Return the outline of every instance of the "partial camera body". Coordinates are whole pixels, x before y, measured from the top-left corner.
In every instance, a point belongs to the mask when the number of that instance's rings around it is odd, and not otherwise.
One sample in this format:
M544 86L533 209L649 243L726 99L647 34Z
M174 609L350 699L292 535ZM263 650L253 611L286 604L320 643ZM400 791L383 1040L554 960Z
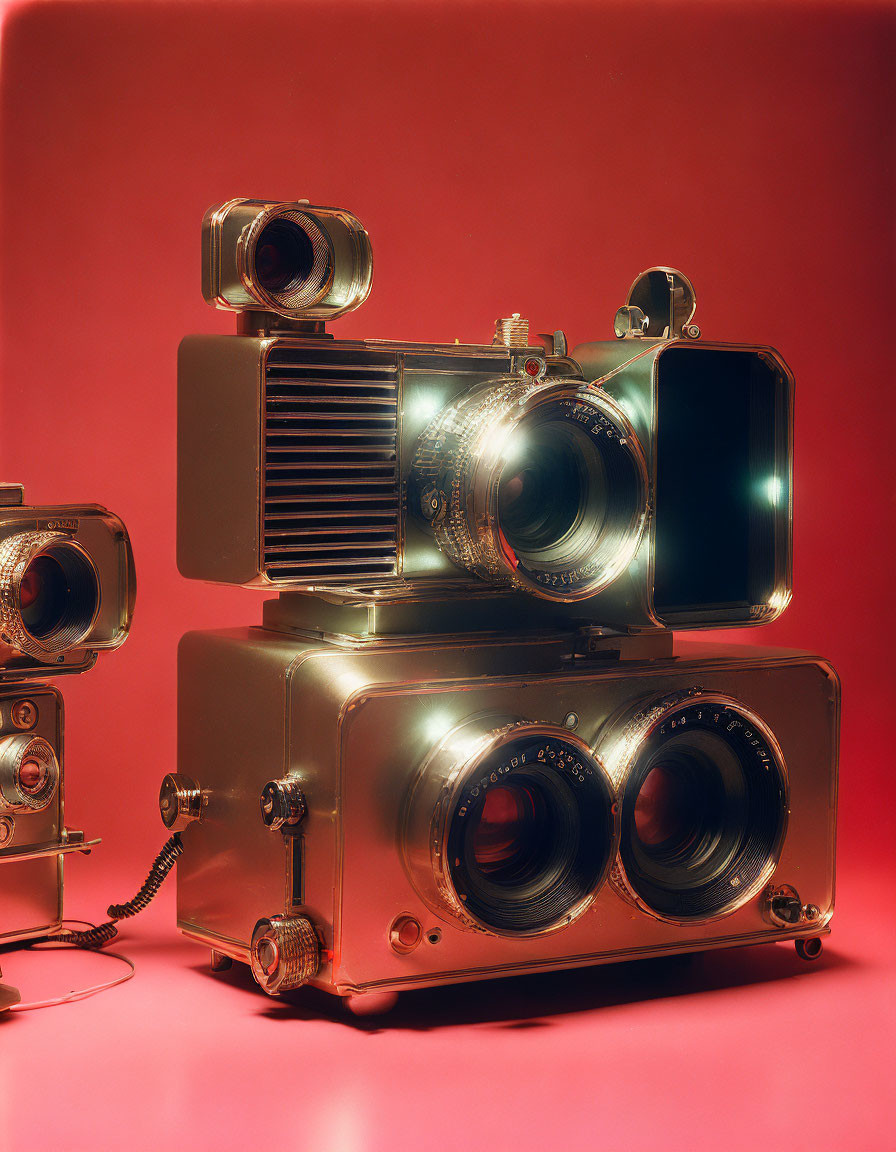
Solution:
M21 485L4 485L0 487L0 886L0 943L31 938L58 930L62 923L62 856L74 851L88 852L98 842L64 826L63 701L58 689L41 682L58 675L80 673L92 667L101 651L118 647L129 633L136 590L133 557L126 529L120 519L99 505L25 506Z
M100 505L25 506L20 485L0 485L0 679L40 678L84 671L93 666L100 651L116 648L126 639L133 611L136 589L133 556L126 528L119 518Z
M86 843L83 834L64 828L63 747L63 700L57 689L47 685L0 685L0 894L0 942L5 943L59 930L62 918L62 856L71 851L84 851L97 841Z
M185 635L179 653L179 761L191 769L196 803L178 872L178 922L182 931L222 954L247 962L270 992L307 981L339 995L390 990L720 946L820 935L833 911L839 685L830 665L816 657L788 651L694 644L673 658L663 643L655 660L627 647L576 657L568 635L480 639L437 637L338 645L266 629ZM675 864L694 851L693 837L702 838L703 883ZM646 778L659 769L654 810L637 800ZM663 788L674 800L663 815Z

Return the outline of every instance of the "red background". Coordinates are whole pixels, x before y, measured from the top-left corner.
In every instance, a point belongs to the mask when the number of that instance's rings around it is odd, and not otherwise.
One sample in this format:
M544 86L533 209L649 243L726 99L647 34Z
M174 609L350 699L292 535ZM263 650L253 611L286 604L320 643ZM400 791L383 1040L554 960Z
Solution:
M520 310L536 332L565 327L572 343L611 336L612 317L636 272L656 263L682 267L698 288L698 321L707 338L767 342L780 348L797 376L794 602L780 622L740 637L815 649L833 660L844 680L838 915L823 960L808 969L785 946L705 956L686 969L662 962L414 995L372 1033L339 1021L312 996L275 1006L238 977L209 978L199 970L202 952L175 939L171 891L127 933L139 978L106 996L52 1012L21 1015L0 1024L0 1141L15 1147L154 1147L188 1138L194 1147L239 1147L297 1116L282 1145L332 1148L629 1146L881 1148L888 1144L892 837L894 789L889 733L893 678L892 504L893 414L892 364L894 7L859 3L267 3L26 3L5 11L0 78L1 476L25 483L30 502L102 501L128 522L140 576L137 613L129 643L86 676L66 680L68 823L104 837L103 849L68 868L67 914L94 916L135 889L163 837L155 803L159 780L175 761L175 641L184 630L260 620L261 596L183 582L174 564L175 348L184 332L233 330L232 317L208 310L199 293L199 221L207 205L241 194L348 206L370 230L376 261L375 290L362 309L332 326L337 336L487 340L495 317ZM28 997L77 981L79 968L102 960L17 954L2 961ZM37 1051L53 1068L33 1076Z

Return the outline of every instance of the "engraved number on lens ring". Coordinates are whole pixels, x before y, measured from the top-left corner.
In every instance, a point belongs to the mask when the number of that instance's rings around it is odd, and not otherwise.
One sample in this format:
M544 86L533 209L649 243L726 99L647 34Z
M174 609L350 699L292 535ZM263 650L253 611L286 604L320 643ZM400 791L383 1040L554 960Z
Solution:
M656 918L678 924L710 921L734 912L759 891L775 867L785 831L787 814L787 780L783 757L772 733L760 718L732 698L697 694L648 711L627 735L625 763L621 766L619 859L612 876L624 895Z
M444 878L457 914L471 925L500 936L540 935L566 926L585 911L608 873L615 845L613 800L608 778L585 744L565 731L562 736L535 726L510 728L507 741L494 746L463 772L444 827Z

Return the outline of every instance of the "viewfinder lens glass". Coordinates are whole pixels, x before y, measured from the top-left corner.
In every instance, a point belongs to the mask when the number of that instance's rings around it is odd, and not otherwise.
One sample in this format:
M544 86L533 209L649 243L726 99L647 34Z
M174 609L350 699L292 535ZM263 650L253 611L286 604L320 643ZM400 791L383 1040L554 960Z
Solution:
M285 220L275 220L263 229L256 243L255 252L255 272L258 283L268 292L281 293L293 290L301 285L311 273L314 262L313 246L306 232L296 222Z

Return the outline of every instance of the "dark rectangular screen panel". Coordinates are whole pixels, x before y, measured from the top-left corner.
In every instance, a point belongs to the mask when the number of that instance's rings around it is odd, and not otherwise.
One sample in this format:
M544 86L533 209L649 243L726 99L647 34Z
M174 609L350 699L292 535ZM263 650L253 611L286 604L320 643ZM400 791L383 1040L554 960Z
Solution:
M657 458L654 601L660 618L679 615L690 621L706 613L708 622L748 620L751 606L765 603L774 588L776 523L779 507L786 506L787 462L777 458L776 444L786 443L782 422L788 420L783 377L754 351L674 347L661 354L657 366Z

